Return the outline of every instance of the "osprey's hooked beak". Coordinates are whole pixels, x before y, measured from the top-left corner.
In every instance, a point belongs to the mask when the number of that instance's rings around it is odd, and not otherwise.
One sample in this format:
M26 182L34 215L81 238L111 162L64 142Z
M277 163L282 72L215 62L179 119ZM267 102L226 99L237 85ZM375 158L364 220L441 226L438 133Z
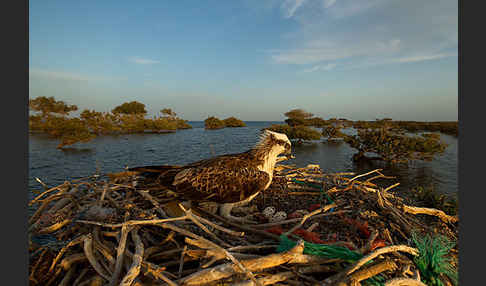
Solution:
M296 157L292 156L291 149L290 145L289 147L287 147L284 154L288 161L289 160L294 158Z

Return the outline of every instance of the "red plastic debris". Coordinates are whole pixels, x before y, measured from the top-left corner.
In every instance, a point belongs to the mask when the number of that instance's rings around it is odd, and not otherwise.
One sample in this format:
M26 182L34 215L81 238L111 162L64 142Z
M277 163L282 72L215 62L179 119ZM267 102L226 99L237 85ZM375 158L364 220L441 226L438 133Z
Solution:
M375 239L372 244L370 250L371 251L372 251L377 248L383 247L387 245L385 240L379 239Z
M317 203L315 204L313 204L309 206L308 210L311 212L321 207L321 204Z
M371 234L369 230L368 223L366 220L364 223L358 220L351 219L346 217L343 217L343 220L347 223L351 225L356 227L360 234L365 238L369 238L369 237Z

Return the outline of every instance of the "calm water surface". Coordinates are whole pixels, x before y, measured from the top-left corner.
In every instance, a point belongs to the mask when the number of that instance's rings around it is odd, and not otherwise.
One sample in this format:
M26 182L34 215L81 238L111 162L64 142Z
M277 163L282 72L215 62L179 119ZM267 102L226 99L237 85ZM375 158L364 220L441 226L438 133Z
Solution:
M247 150L256 143L261 129L277 122L246 122L247 127L237 128L228 128L217 130L204 130L204 122L190 122L194 129L182 130L169 134L159 134L104 136L99 137L87 143L77 144L64 151L56 149L58 141L50 139L43 135L29 135L29 189L41 189L40 184L36 182L35 177L39 178L49 186L55 186L65 181L92 175L99 169L102 173L122 171L125 166L131 167L144 165L165 164L184 164L222 154L242 152ZM308 164L319 164L324 172L341 172L345 171L364 172L383 167L385 175L396 176L395 180L387 181L387 186L397 181L401 183L398 189L408 189L418 186L427 186L432 184L435 188L444 193L453 194L458 191L457 178L457 138L447 135L441 135L442 140L449 144L444 153L430 162L412 162L409 168L391 168L377 162L358 166L350 160L355 151L344 143L332 143L318 141L302 145L294 144L292 149L296 158L283 163L294 164L302 168ZM29 190L29 199L33 196Z

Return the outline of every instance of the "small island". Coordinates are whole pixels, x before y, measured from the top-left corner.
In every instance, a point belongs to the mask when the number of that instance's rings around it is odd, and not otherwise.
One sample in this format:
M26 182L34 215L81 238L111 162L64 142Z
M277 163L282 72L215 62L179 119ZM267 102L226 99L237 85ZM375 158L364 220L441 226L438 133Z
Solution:
M242 120L238 119L235 117L229 117L223 120L213 116L212 116L210 117L209 117L204 121L205 125L205 129L221 129L227 127L245 127L246 125Z
M378 119L374 121L351 121L344 118L340 119L332 118L325 120L301 109L294 109L284 114L288 118L285 120L286 124L275 124L265 129L277 132L284 133L291 139L301 143L305 141L318 140L323 136L327 136L327 141L334 141L339 140L357 151L352 157L353 161L374 160L383 161L392 164L407 164L413 160L431 161L437 155L442 154L447 146L441 139L440 132L453 136L458 136L458 122L426 122L404 121L394 121L390 118ZM347 128L353 128L357 130L357 135L350 135L341 131ZM321 133L316 129L321 128Z
M76 105L69 105L62 101L58 101L53 97L46 97L42 96L29 100L29 110L34 113L29 116L29 131L32 133L47 133L50 137L61 140L57 147L61 149L66 146L79 142L87 142L100 135L136 134L153 133L170 133L175 132L180 129L186 129L193 128L186 121L178 117L176 113L169 108L160 109L161 116L155 116L152 118L146 118L147 111L144 104L136 101L126 102L116 107L110 112L100 112L93 110L83 110L78 117L70 116L70 112L79 110Z

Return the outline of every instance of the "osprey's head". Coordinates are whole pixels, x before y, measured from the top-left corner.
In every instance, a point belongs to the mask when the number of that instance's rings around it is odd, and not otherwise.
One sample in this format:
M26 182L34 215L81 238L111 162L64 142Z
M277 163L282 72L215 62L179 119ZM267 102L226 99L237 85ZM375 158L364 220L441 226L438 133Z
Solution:
M257 145L257 147L266 149L270 151L271 150L279 155L280 154L284 154L289 160L291 157L291 142L285 134L272 131L268 130L264 130L261 135L260 141Z

